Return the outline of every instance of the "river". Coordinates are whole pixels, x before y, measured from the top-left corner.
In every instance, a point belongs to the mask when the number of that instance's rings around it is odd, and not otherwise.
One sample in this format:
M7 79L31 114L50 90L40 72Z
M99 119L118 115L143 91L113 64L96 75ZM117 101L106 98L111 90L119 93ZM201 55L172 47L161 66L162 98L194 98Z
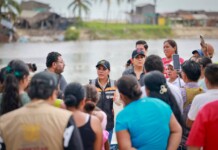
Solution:
M89 79L96 78L96 70L95 66L98 61L102 59L108 60L111 64L111 79L118 79L122 73L125 68L124 66L126 62L131 56L132 51L134 48L136 40L118 40L106 41L102 40L100 41L84 41L68 42L46 43L18 43L0 44L0 67L5 66L11 59L17 58L29 63L36 63L38 70L36 71L41 71L46 68L45 63L47 54L52 51L56 51L62 54L64 60L66 65L63 74L68 82L77 81L83 84L88 83ZM200 39L175 39L178 45L178 49L180 56L185 59L190 59L192 50L200 48ZM164 56L163 49L163 43L165 39L159 39L157 40L147 40L148 46L149 44L148 54L157 54L162 57ZM215 50L218 50L218 39L206 39L206 42L210 43L214 46ZM218 52L215 52L213 60L214 62L218 62Z

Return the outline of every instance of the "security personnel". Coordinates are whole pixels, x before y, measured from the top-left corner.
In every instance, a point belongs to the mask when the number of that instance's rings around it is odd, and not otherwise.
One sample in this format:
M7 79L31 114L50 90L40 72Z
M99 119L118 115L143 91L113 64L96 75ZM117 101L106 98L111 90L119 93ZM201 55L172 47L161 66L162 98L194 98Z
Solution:
M97 104L98 107L104 111L107 115L107 122L106 129L109 133L109 142L111 141L114 125L114 117L113 102L118 100L119 95L117 90L115 86L115 81L110 79L109 77L110 71L110 63L106 60L102 60L98 62L96 66L97 72L98 77L96 79L90 80L90 84L94 85L99 93L99 100Z

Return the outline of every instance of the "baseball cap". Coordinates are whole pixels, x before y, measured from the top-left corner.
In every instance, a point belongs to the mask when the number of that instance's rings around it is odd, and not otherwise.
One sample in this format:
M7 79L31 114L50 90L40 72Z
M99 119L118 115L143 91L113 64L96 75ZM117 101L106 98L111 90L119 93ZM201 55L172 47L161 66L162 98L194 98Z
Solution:
M134 58L138 56L138 55L142 55L145 56L144 51L140 50L141 49L137 49L133 51L132 54L132 58Z
M102 60L98 62L96 66L97 68L100 64L101 65L105 68L109 70L110 70L110 63L106 60Z
M204 55L201 49L196 49L198 50L194 50L193 49L192 54L198 53L200 57L201 56L205 56Z

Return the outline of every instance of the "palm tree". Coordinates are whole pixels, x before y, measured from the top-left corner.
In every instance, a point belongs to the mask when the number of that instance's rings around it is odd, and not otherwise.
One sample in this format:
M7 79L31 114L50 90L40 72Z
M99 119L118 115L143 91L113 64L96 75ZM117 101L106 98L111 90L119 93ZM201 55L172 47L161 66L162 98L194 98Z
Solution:
M21 9L19 3L15 0L0 0L0 19L3 18L11 19L15 20L16 16L20 14L21 13Z
M126 2L131 4L131 10L133 13L134 8L134 4L136 0L126 0L128 1Z
M74 14L74 16L77 12L80 19L81 19L82 15L82 11L84 11L86 15L88 13L90 9L88 8L92 5L91 4L90 0L73 0L73 2L69 4L68 8L69 10L72 6L72 10Z
M107 5L107 9L106 22L105 22L107 25L109 14L111 2L111 0L106 0ZM124 1L122 0L117 0L118 5L120 5L121 1ZM105 0L100 0L100 3L105 2Z

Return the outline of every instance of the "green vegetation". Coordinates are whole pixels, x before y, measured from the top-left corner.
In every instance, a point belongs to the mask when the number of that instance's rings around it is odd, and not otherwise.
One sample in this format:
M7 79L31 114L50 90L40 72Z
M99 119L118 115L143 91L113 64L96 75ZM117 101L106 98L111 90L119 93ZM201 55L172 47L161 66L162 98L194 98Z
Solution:
M69 27L65 32L65 39L66 41L73 40L77 40L79 37L79 33L80 35L79 29L78 31L75 27L71 26L73 27Z
M1 19L2 18L11 19L15 20L17 16L21 13L21 9L19 3L15 0L0 0L0 21Z
M79 28L84 31L86 31L85 33L89 35L89 39L93 40L98 39L131 39L150 38L154 39L159 38L163 38L170 37L172 36L172 32L170 27L166 26L151 25L139 24L134 24L114 23L107 23L107 24L99 22L83 22Z

